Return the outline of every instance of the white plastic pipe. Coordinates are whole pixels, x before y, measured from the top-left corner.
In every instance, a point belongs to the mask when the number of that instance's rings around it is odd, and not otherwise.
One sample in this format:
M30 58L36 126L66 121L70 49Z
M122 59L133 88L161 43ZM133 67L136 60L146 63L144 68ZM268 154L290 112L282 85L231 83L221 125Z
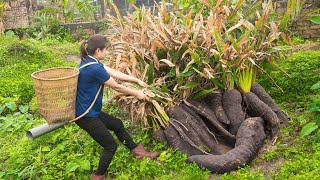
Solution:
M63 123L58 123L50 125L47 124L47 123L40 126L34 128L27 131L26 134L29 140L32 140L45 134L55 130L59 128L64 126L64 125L68 123L66 122L61 122Z

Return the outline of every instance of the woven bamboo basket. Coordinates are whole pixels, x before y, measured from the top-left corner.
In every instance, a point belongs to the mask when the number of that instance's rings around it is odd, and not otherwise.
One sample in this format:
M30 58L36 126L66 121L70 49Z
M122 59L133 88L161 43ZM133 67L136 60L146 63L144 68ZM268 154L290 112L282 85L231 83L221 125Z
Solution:
M76 100L77 86L79 71L77 68L65 67L61 67L57 68L52 68L35 72L32 75L38 106L39 112L41 116L45 119L49 125L62 122L67 122L75 118L75 106Z

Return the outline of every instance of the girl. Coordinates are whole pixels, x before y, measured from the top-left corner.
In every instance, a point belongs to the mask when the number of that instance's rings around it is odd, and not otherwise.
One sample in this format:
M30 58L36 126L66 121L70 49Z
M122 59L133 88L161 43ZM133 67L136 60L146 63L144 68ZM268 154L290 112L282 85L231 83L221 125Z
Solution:
M80 69L79 67L80 72L78 82L76 104L76 115L81 116L91 105L94 102L93 106L87 114L75 122L79 127L83 129L98 143L105 149L101 154L97 171L91 175L91 179L96 180L104 180L104 175L114 155L117 148L117 143L109 131L110 130L114 131L118 139L131 150L136 158L141 159L144 157L155 158L158 154L158 152L147 152L142 145L139 145L135 143L125 129L121 120L101 111L103 94L103 86L106 85L120 92L135 96L141 100L145 100L147 97L142 90L135 90L119 84L114 79L114 78L125 81L135 82L143 86L146 84L144 82L134 77L127 75L103 65L100 61L104 59L106 56L108 49L111 45L107 38L102 35L93 35L86 41L81 44L80 53L81 58Z

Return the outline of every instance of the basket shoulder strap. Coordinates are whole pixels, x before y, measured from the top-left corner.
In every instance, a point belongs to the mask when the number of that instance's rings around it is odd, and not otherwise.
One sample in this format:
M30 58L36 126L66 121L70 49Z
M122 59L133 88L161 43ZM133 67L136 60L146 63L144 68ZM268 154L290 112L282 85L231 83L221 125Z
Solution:
M98 62L92 62L85 64L78 68L81 69L88 66L95 64L98 64Z
M95 96L95 97L93 101L89 107L84 113L77 117L69 121L69 122L73 122L80 119L81 118L87 114L88 114L91 109L95 103L101 90L103 85L100 85L100 86L96 95Z

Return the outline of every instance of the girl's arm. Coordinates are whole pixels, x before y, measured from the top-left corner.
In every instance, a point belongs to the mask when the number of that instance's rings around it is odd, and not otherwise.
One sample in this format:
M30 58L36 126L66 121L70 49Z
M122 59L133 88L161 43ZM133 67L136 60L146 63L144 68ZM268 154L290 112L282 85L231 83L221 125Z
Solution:
M130 76L119 71L113 69L105 65L104 66L105 70L107 71L110 76L120 80L127 81L135 82L142 86L146 86L146 84L142 81L139 79L132 76Z
M122 85L117 83L113 78L114 77L109 77L111 78L104 83L104 84L119 92L135 96L139 99L144 100L142 99L147 99L147 97L143 92L143 90L135 90Z

